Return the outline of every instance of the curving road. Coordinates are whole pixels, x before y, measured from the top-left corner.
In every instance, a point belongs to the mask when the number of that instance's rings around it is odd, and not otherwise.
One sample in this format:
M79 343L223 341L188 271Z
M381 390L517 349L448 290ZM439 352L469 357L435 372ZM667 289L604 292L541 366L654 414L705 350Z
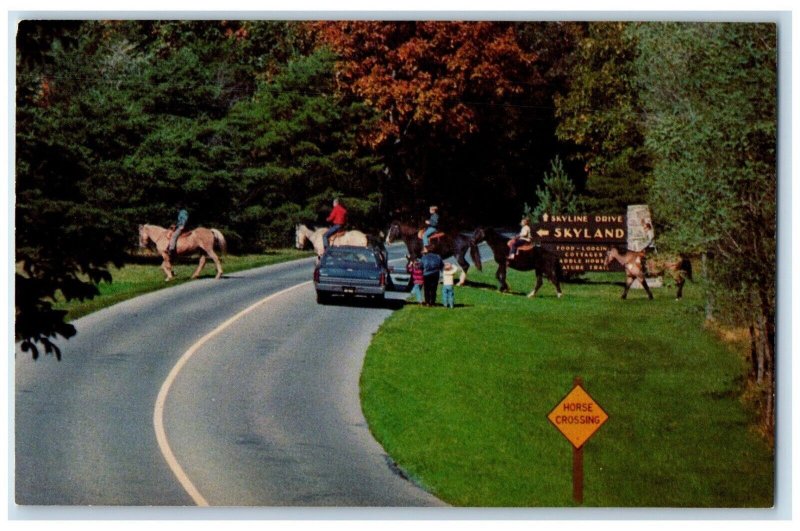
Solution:
M443 503L403 477L371 435L360 408L358 383L364 354L374 332L406 294L398 294L383 307L354 305L317 306L311 282L312 259L231 274L220 280L202 279L131 300L75 321L78 335L62 345L63 359L60 363L48 356L34 363L27 354L17 352L15 367L15 503L22 505L384 506L437 506ZM401 256L405 248L393 248L392 257Z

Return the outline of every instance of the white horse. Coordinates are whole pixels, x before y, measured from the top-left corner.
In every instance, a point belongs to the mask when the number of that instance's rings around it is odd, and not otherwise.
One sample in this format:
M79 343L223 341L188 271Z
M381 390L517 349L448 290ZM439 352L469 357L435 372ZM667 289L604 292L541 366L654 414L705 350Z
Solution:
M296 248L302 250L305 246L307 241L311 242L316 253L319 257L324 253L323 234L329 229L326 227L312 230L303 224L296 225ZM332 246L343 246L347 245L367 247L368 243L368 239L365 233L355 230L350 230L343 233L338 233L335 238L330 238L328 243Z

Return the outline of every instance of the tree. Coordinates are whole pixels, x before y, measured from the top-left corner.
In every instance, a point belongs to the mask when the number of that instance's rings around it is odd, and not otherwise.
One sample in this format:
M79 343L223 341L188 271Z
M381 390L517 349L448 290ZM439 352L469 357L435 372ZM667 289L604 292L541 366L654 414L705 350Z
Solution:
M559 214L576 214L579 210L575 184L564 169L562 161L557 155L551 162L551 171L544 173L543 186L536 189L537 203L534 209L526 208L524 215L529 218L538 219L544 212L550 215Z
M578 39L577 49L572 58L569 76L569 87L565 94L555 97L556 115L560 120L556 132L560 139L573 142L583 150L577 156L584 163L587 176L584 198L588 211L597 213L624 212L627 205L641 203L646 197L645 179L651 168L650 157L644 145L642 112L635 75L636 39L627 22L591 22L586 26L584 36Z
M127 228L111 206L114 202L113 167L99 155L119 154L129 149L128 139L136 134L137 125L128 103L115 96L108 77L114 69L128 66L107 61L119 43L106 39L100 24L79 24L44 21L23 21L19 27L17 45L16 225L16 338L22 341L22 349L38 357L38 345L60 358L60 351L54 341L58 336L69 337L75 334L74 327L63 322L64 312L52 308L57 294L69 300L90 298L97 293L96 283L110 279L108 265L121 265L128 239ZM116 116L112 124L107 116Z
M241 187L239 174L229 171L238 162L229 158L238 155L227 148L224 131L227 118L235 105L252 99L260 80L276 73L288 58L303 48L302 39L296 38L290 25L281 22L179 21L149 21L133 28L132 32L148 59L140 69L128 94L130 100L141 107L145 130L143 137L124 159L123 165L128 175L139 184L139 191L128 206L131 223L151 222L165 225L172 221L177 203L183 203L190 209L192 224L212 224L230 232L232 249L241 244L236 225L230 217L235 208L230 194Z
M260 79L276 73L288 57L307 48L302 33L294 33L290 23L201 21L25 21L20 24L17 39L16 263L16 338L37 358L39 346L60 357L55 338L74 335L74 329L52 305L57 298L90 298L97 293L97 282L111 280L109 265L122 266L135 239L135 224L144 222L169 223L176 200L190 205L193 223L222 222L223 226L231 224L231 205L221 201L238 182L238 175L226 173L220 159L213 158L222 152L216 132L236 103L251 98Z
M295 58L271 80L260 85L252 99L238 103L225 121L221 122L215 134L229 155L224 172L240 177L231 191L233 214L230 221L254 247L287 243L295 222L325 219L320 213L329 211L332 197L341 196L351 213L352 224L368 228L375 227L375 215L381 196L378 185L380 161L359 144L358 139L369 132L372 113L364 104L344 100L336 93L333 67L334 59L330 52L320 51L309 56Z
M682 24L650 23L637 26L640 54L637 64L644 107L647 113L646 144L654 155L649 201L655 218L662 228L662 241L673 248L710 254L708 276L718 318L751 330L753 379L762 391L762 410L765 428L771 432L774 425L776 232L776 194L777 68L776 27L768 24Z
M518 26L510 23L417 21L413 22L354 22L319 22L312 27L322 45L328 46L338 55L337 80L343 92L377 110L380 118L367 141L387 162L384 187L392 208L417 207L421 202L449 203L447 210L453 216L457 205L461 211L476 210L475 199L510 188L510 183L501 179L509 172L494 172L504 165L503 159L516 159L517 152L502 151L507 145L500 140L525 133L517 126L502 128L503 124L513 123L524 105L534 107L529 97L544 86L544 79L535 67L538 57L535 51L525 48L518 35ZM501 134L488 133L494 123Z

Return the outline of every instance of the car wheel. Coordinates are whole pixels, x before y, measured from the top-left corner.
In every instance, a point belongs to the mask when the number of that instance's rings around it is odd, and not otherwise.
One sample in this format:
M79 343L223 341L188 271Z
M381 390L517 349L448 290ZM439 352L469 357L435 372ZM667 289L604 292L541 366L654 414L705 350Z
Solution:
M321 292L317 292L316 297L317 303L320 304L328 304L330 301L330 295Z

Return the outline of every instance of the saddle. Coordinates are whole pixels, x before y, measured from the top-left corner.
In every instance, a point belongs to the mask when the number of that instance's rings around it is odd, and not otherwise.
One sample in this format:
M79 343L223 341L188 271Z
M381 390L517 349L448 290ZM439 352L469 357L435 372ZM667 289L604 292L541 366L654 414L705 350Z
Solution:
M513 258L507 258L507 263L512 263L516 261L521 255L531 251L536 245L532 242L521 246L517 248L516 252Z
M437 231L429 237L429 241L432 240L443 237L445 233L441 231ZM426 229L420 229L418 232L418 238L421 239L423 238L423 235Z
M518 247L516 252L519 253L526 252L532 250L535 246L536 245L532 242Z
M333 242L336 239L342 236L346 233L346 229L340 229L328 237L328 239L329 243Z
M180 240L185 238L189 236L193 231L194 230L185 230L179 235L178 239ZM171 226L166 235L167 239L171 239L175 229L174 225L172 226Z

